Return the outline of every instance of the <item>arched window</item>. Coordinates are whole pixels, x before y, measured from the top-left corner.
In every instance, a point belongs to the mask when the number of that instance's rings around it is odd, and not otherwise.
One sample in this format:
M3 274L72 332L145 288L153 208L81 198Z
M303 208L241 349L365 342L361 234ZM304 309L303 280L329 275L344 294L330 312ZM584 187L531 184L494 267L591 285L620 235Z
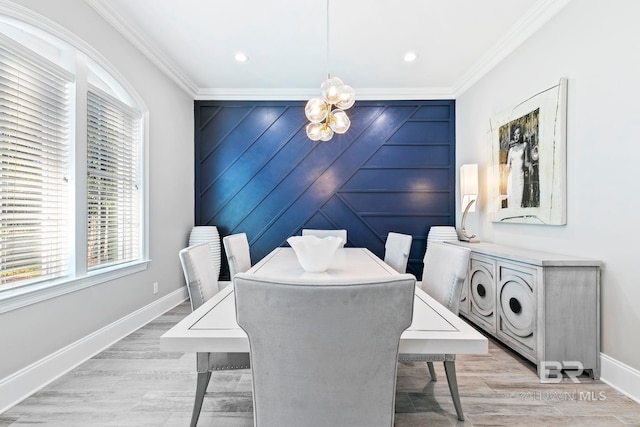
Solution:
M143 153L145 112L135 94L128 90L95 58L78 47L82 42L70 43L14 16L0 15L0 299L12 294L72 283L77 287L109 279L109 274L145 264ZM94 279L104 273L103 280Z

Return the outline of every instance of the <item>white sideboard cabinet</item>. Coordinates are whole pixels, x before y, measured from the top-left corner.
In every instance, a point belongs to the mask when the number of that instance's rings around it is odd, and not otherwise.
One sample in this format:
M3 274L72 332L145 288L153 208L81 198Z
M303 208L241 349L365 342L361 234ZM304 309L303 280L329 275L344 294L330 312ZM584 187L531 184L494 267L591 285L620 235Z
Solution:
M539 375L541 375L541 362L545 361L547 367L565 366L569 369L576 369L576 362L580 362L584 370L589 370L593 379L599 379L600 372L600 261L536 251L488 243L447 242L471 249L469 270L460 305L460 314L468 320L537 365Z

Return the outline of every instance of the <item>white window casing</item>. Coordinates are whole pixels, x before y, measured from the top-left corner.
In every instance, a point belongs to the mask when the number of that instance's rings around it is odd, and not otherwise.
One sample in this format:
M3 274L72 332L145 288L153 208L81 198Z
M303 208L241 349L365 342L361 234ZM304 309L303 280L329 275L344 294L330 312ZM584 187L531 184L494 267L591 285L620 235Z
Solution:
M147 183L147 151L148 113L142 101L119 73L94 49L64 29L50 22L39 21L39 17L18 5L0 1L0 313L144 270L148 266Z

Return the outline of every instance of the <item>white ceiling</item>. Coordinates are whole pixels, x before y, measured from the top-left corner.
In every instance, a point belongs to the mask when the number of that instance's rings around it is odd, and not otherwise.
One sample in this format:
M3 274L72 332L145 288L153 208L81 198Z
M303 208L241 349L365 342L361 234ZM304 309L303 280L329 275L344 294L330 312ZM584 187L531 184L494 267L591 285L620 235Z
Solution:
M355 89L357 99L424 99L455 98L525 40L571 0L332 0L329 6L329 20L327 24L327 0L85 0L196 99L304 99L317 95L321 83L330 72ZM414 51L419 57L411 64L402 60L406 51ZM234 54L241 50L250 58L244 64L234 60Z

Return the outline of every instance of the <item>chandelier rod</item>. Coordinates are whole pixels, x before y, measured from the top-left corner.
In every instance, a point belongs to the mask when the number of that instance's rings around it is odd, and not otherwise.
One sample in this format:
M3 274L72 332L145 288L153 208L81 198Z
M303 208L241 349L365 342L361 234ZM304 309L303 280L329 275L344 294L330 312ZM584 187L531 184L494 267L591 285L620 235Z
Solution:
M330 50L330 22L329 24L330 18L330 0L326 0L326 56L327 74L327 78L330 78L330 56L329 52Z

